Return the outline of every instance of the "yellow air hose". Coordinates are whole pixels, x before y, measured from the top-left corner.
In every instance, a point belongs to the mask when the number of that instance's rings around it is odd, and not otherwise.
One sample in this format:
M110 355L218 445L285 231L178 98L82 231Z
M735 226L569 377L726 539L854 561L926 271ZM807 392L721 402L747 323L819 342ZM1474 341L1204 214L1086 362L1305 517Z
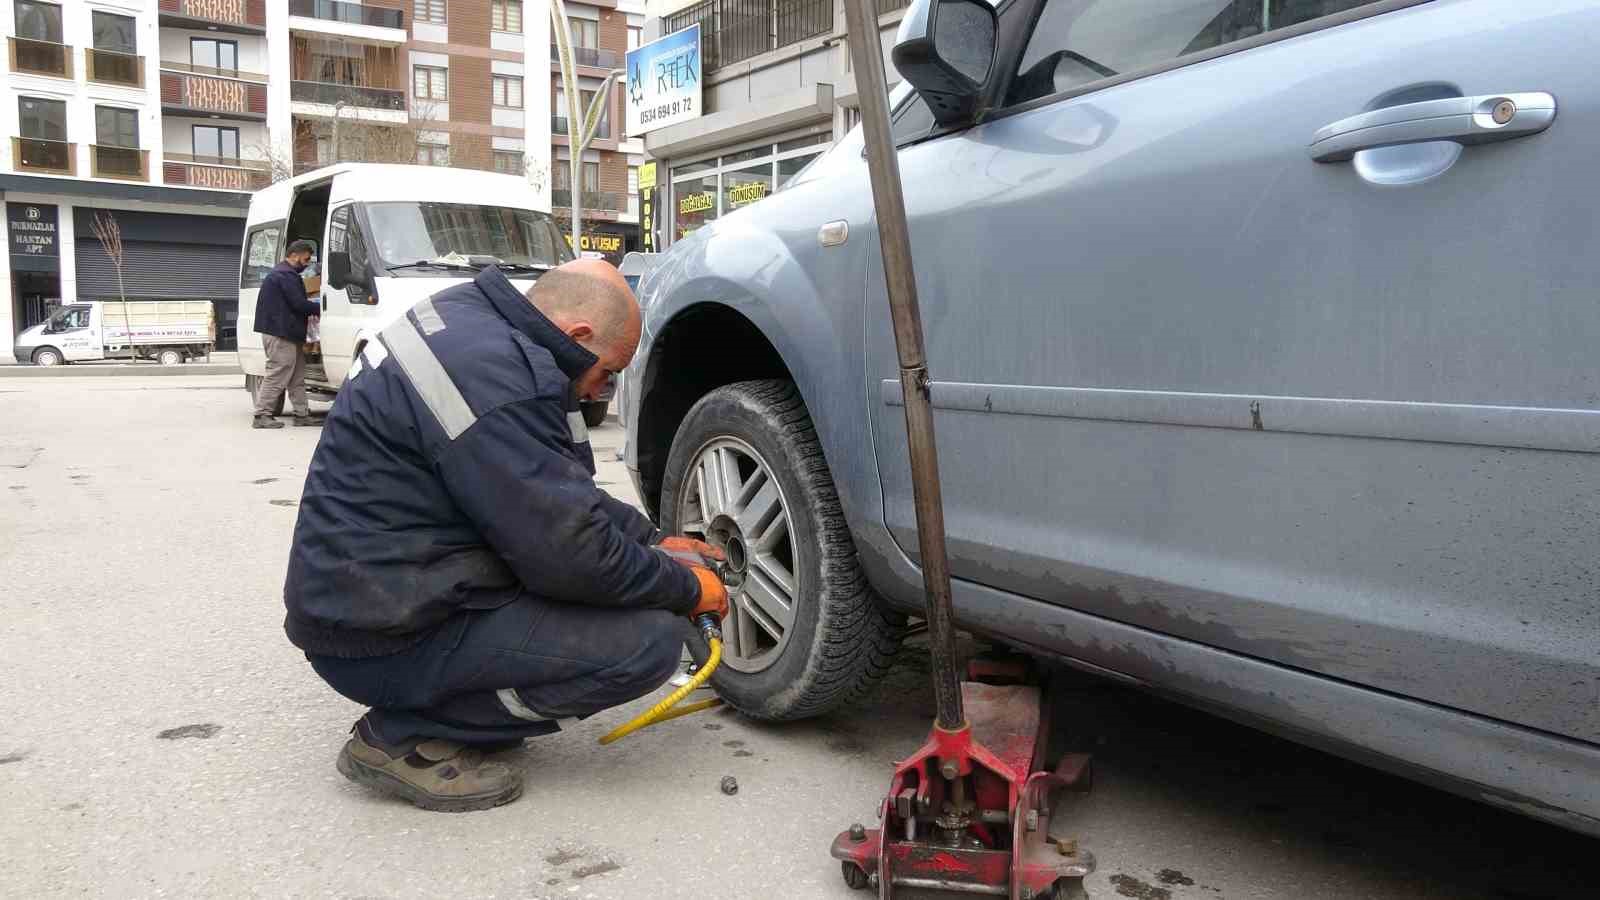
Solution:
M708 681L720 663L722 655L721 631L716 619L710 616L702 616L698 623L706 637L709 648L709 653L705 663L698 670L691 680L674 691L666 698L646 712L599 738L600 745L608 745L640 729L665 721L721 705L723 701L719 698L698 701L678 709L673 708L690 694Z

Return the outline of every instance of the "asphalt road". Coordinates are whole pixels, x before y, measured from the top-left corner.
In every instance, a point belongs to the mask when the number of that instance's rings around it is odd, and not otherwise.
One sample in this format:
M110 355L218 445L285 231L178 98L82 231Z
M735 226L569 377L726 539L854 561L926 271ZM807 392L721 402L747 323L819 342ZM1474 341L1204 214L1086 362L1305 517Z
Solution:
M871 822L893 760L918 745L931 717L925 649L911 646L891 680L867 707L810 722L771 727L722 710L664 725L602 750L593 740L649 703L612 711L506 758L527 771L527 796L501 810L465 815L431 814L367 793L335 773L332 760L359 709L324 687L282 635L280 591L297 498L318 430L252 431L239 376L0 380L0 896L672 898L851 898L825 848L850 821ZM1077 807L1076 831L1101 862L1088 887L1095 900L1219 898L1587 898L1600 896L1600 843L1366 769L1134 691L1086 678L1072 682L1072 742L1096 753L1096 790ZM609 458L621 435L612 427L595 432L604 487L633 500L623 469ZM724 797L717 782L731 773L741 789Z

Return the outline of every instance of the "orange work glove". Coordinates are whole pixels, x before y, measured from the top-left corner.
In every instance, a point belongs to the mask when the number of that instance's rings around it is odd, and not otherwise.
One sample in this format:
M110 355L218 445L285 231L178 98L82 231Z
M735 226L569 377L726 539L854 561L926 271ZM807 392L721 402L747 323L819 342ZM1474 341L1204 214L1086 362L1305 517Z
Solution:
M678 556L679 553L695 553L707 560L726 561L726 556L723 550L707 543L684 536L670 536L662 539L657 545L682 562L683 557Z
M688 615L692 620L705 613L712 613L720 620L725 618L729 611L729 600L726 588L718 575L710 569L694 565L690 570L699 582L700 592L698 603Z

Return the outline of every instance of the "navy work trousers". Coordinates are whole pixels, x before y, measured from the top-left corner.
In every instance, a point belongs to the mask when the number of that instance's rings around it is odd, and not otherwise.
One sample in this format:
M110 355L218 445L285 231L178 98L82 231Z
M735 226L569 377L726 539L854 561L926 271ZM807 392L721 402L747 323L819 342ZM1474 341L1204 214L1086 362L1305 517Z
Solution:
M459 612L432 631L424 640L398 654L349 660L307 654L315 671L341 695L372 708L366 718L382 741L398 744L412 737L440 738L474 744L537 736L560 730L560 721L581 718L647 694L664 683L677 670L684 641L693 632L688 619L668 611L560 605L525 596L497 610Z

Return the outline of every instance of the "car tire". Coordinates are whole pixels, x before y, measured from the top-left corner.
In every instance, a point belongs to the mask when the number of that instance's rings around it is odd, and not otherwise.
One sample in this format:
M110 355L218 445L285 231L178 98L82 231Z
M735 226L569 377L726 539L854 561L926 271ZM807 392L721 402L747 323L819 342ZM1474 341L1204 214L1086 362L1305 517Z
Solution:
M791 720L818 715L856 700L889 670L904 630L904 620L884 608L866 580L811 418L795 385L783 379L732 383L709 393L692 407L675 435L663 479L660 522L669 533L687 533L725 547L737 586L729 590L733 610L725 623L724 662L711 681L724 700L748 715L765 720ZM736 470L728 503L707 503L700 498L707 465ZM767 630L780 619L758 611L771 608L774 587L788 589L787 624L780 639ZM775 502L779 509L754 528L745 525Z
M159 363L164 366L171 366L180 365L185 362L185 356L182 351L174 349L163 349L158 354L157 359Z
M31 356L32 365L43 367L51 367L61 365L65 363L64 355L56 348L47 346L36 349Z
M253 406L263 380L263 376L245 375L245 388L249 394ZM272 416L281 416L283 412L285 397L280 395L274 406Z

